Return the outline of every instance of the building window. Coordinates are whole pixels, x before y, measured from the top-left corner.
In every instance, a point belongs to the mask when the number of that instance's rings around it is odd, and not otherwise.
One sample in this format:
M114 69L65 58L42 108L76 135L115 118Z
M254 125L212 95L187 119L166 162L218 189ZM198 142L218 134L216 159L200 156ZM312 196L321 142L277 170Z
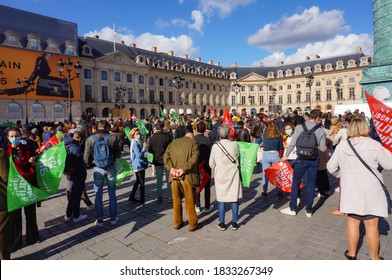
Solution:
M22 110L21 106L17 103L10 103L8 106L8 111L9 119L21 119L23 118L22 114Z
M164 80L165 79L161 78L159 80L159 86L164 86Z
M87 79L91 79L91 69L84 69L84 78Z
M144 103L145 98L144 95L144 89L139 89L139 100Z
M337 93L338 95L338 100L343 100L343 89L341 88L340 87Z
M261 84L259 87L259 91L263 91L263 86Z
M210 89L210 85L208 83L206 86L206 90L209 91Z
M64 53L68 55L74 55L75 53L75 47L71 44L67 44Z
M264 97L262 94L259 98L260 105L264 103Z
M185 83L185 88L189 88L189 82L187 80Z
M354 87L350 87L349 90L349 97L350 99L354 99L355 101L355 88Z
M150 85L154 85L155 84L155 80L154 77L150 77L149 79L149 83Z
M193 84L192 88L195 89L196 89L196 83L193 83Z
M144 84L144 76L140 75L139 76L139 84Z
M30 49L34 50L38 50L38 40L34 38L31 38L29 42L30 48Z
M284 96L280 95L278 97L278 102L279 104L283 104L283 97Z
M159 91L159 100L160 102L164 102L164 91Z
M35 119L44 119L45 117L44 110L44 106L38 103L34 103L32 107L32 118Z
M350 78L349 76L349 83L355 83L355 77L351 76Z
M301 102L301 94L298 93L296 97L297 98L296 102L299 103Z
M173 104L173 92L170 91L169 94L168 98L169 96L169 103L172 104Z
M320 80L317 80L315 84L317 85L315 86L321 86L321 84Z
M300 84L296 84L296 89L300 89L301 87L301 85Z
M119 82L120 80L121 82L121 74L119 72L115 72L114 75L114 80Z
M288 90L292 89L291 88L291 84L288 84L287 87Z
M289 94L287 96L287 103L291 104L292 102L292 96L293 95Z
M200 83L200 90L204 90L202 89L204 88L203 83Z
M327 100L331 100L332 99L331 90L332 89L327 89L326 94L326 98Z
M85 85L84 89L85 88L84 92L85 94L85 101L90 102L92 101L92 86L90 85Z
M236 104L236 96L232 96L231 99L231 106L237 105Z
M306 102L310 102L310 92L306 92Z
M253 92L254 90L254 86L252 84L250 87L250 92Z
M102 101L105 102L109 102L108 88L107 86L103 86L101 87L101 91Z
M127 92L128 94L128 102L134 102L133 93L133 89L132 88L128 88Z
M155 101L155 94L154 90L150 90L149 95L150 103L154 103Z
M107 71L101 71L101 80L107 80L108 78Z
M65 109L63 105L59 104L55 104L53 108L53 110L54 114L53 114L55 119L61 119L65 118L65 112L64 108Z
M246 103L246 97L245 96L241 96L241 105L245 105Z
M316 93L316 101L320 101L321 99L321 94L320 90L317 90Z
M128 83L132 83L133 78L132 74L127 74L127 81Z
M331 81L329 78L327 81L326 79L326 85L329 86L330 86L332 82Z

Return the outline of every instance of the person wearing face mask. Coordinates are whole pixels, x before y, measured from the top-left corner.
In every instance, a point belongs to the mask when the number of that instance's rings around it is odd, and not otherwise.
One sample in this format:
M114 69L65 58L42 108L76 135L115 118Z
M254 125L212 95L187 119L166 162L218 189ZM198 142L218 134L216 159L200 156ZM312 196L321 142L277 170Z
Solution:
M140 132L138 128L133 128L130 133L131 142L130 151L130 159L133 171L134 171L136 176L136 180L134 184L130 195L128 201L139 202L142 204L145 202L145 170L148 165L147 157L146 159L145 153L147 150L147 143L141 141L141 136ZM140 185L140 200L136 199L135 196L137 190Z
M35 169L37 152L32 146L28 144L26 140L22 140L21 136L21 132L18 128L12 127L7 130L7 137L9 142L6 148L7 150L8 156L12 157L14 163L17 170L31 185L36 187L38 186L37 182ZM28 244L32 244L40 242L40 238L37 224L36 213L36 203L24 207L24 211L26 220L26 241ZM22 238L22 218L21 209L15 210L15 217L13 231L13 239L14 237L12 252L22 248L23 243Z
M289 145L292 139L295 126L291 123L286 123L284 126L283 132L282 135L283 141L284 153L285 155L286 149ZM296 150L295 146L294 148L291 152L287 158L288 163L294 168L294 164L297 157Z

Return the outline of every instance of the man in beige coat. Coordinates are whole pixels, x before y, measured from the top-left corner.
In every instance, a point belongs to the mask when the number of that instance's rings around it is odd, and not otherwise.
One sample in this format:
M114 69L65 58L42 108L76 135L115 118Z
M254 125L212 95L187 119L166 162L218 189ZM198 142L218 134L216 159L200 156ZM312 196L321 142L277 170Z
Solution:
M164 161L165 167L170 171L170 182L172 187L173 209L173 226L176 230L183 226L182 204L182 198L185 197L185 206L189 224L189 231L194 231L202 227L199 223L195 209L195 188L199 186L198 165L198 159L199 151L197 142L193 140L193 133L189 132L183 137L173 142L168 146L164 155Z

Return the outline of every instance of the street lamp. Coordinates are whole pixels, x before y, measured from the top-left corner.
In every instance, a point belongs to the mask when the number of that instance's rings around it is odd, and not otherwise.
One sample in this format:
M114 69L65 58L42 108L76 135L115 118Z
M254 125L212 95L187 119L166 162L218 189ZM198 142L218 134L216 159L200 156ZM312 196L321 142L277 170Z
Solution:
M340 82L337 80L334 85L336 90L337 98L337 105L339 102L339 96L340 86Z
M310 110L312 110L312 105L311 103L312 101L311 88L314 81L314 75L313 77L312 72L309 72L306 76L306 86L309 87L309 102Z
M272 113L275 113L275 98L277 93L277 89L274 87L270 90L272 91L270 96L270 110L269 108L270 114L272 110Z
M127 89L126 86L122 85L116 85L114 88L116 92L116 101L118 108L119 106L120 112L120 117L123 118L122 110L124 106L124 99L126 92Z
M25 102L26 124L28 124L28 112L27 95L28 93L34 90L34 82L32 81L28 82L26 78L25 76L24 78L21 82L19 78L17 78L16 83L17 88L19 93L21 93L25 94ZM23 82L23 86L22 88L22 84Z
M73 64L70 59L69 57L68 60L64 63L61 58L57 63L58 70L60 77L64 77L67 81L68 93L68 97L69 117L69 122L72 122L72 113L71 92L71 84L70 82L76 78L79 78L79 76L81 72L81 66L78 61L74 66L75 70L75 76L71 77L72 66ZM67 76L63 75L64 67L65 66L66 66L66 70L69 74Z
M302 93L299 89L297 92L297 99L298 105L300 108L301 99L301 95Z
M236 115L238 115L238 111L239 99L238 94L240 91L241 85L236 80L234 83L233 81L231 85L232 87L232 91L236 92L235 93L236 99Z
M173 75L172 82L173 86L177 89L177 112L179 115L179 93L180 89L185 85L183 84L185 79L182 75L175 75L174 77Z

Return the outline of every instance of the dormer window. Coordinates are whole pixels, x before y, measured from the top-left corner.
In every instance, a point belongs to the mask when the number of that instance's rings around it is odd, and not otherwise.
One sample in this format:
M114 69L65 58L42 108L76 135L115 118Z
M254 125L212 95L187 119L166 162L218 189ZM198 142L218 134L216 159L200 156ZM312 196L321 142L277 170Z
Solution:
M85 44L87 45L83 45L82 50L82 55L91 56L92 56L92 49L89 45Z
M49 38L46 42L47 44L46 51L53 52L55 52L60 53L59 48L59 44L55 39L51 38Z
M75 51L76 49L74 43L69 40L68 39L65 43L65 48L64 53L68 55L76 55L76 51Z
M30 33L27 36L28 44L27 42L27 47L28 49L37 50L41 50L40 41L39 37L37 35Z
M19 35L15 32L10 30L6 30L8 31L4 32L5 38L5 42L4 40L3 45L14 46L22 47L20 43L20 39Z

